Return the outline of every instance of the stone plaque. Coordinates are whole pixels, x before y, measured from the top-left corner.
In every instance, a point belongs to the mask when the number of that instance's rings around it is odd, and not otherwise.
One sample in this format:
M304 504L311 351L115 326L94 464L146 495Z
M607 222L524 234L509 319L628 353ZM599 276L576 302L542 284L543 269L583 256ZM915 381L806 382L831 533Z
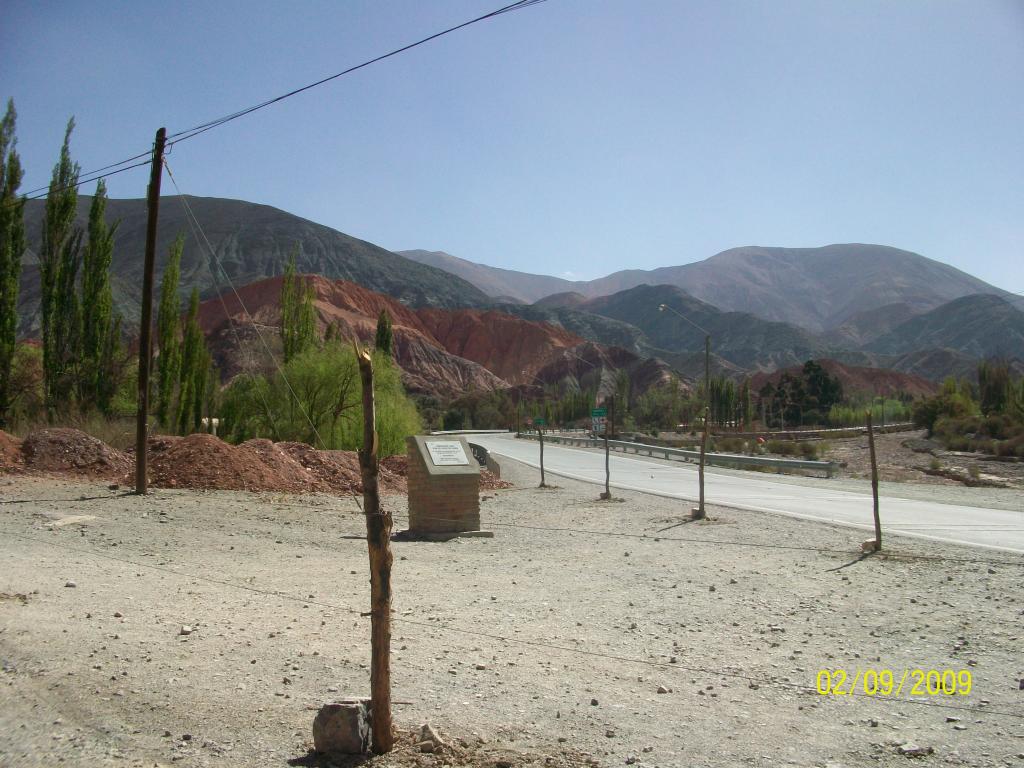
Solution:
M407 438L408 458L408 499L409 531L416 535L446 537L467 532L480 532L479 497L480 466L473 460L469 444L463 437L454 435L436 436L416 435Z
M446 466L469 465L469 461L461 441L430 441L425 444L432 461L435 466Z

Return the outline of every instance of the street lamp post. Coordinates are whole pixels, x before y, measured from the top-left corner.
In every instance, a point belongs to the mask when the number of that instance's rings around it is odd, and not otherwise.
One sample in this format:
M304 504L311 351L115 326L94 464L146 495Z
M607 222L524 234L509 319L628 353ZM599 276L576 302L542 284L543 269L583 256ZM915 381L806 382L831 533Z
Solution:
M710 332L700 326L667 304L659 304L659 311L663 312L668 310L698 330L705 334L705 401L703 433L701 445L699 471L699 504L693 515L695 519L703 519L706 515L705 508L704 479L705 459L708 436L710 412L710 344L711 337Z
M606 414L603 433L605 448L605 466L606 474L605 491L600 494L601 500L611 500L612 496L610 490L610 455L609 432L609 425ZM596 370L597 366L567 350L566 354L587 365ZM614 389L611 400L612 418L614 419L614 406L615 400ZM592 412L592 418L600 418L594 415L600 412L596 407ZM614 426L614 420L613 420L610 426Z
M539 458L541 478L539 488L546 488L544 464L544 441L543 436L544 418L534 418L534 425L538 430L539 448ZM536 377L528 374L524 369L521 374L541 384L542 393L544 393L544 383ZM546 401L542 396L542 404Z

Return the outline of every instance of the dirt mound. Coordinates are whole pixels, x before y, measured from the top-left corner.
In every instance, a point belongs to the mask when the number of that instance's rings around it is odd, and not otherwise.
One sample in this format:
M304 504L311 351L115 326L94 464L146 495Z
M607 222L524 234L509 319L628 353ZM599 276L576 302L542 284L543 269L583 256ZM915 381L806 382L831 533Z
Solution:
M304 443L290 442L283 442L276 445L322 482L331 491L337 493L362 493L362 484L358 456L355 452L336 450L319 451ZM393 471L387 463L396 457L389 457L381 461L379 482L381 493L407 493L407 488L404 476Z
M24 467L24 461L21 448L22 444L21 440L1 430L0 431L0 471L7 472L21 471Z
M330 486L324 482L282 447L284 444L277 444L267 439L260 438L249 440L239 445L236 449L240 454L248 454L274 471L288 487L281 487L274 490L291 490L311 492L331 490Z
M82 476L109 479L122 479L132 468L132 461L124 454L110 447L98 439L76 429L64 428L47 428L32 432L23 441L21 450L27 467L38 471L68 473Z
M502 480L486 469L481 469L480 490L494 490L512 488L513 484L509 482Z
M155 487L231 490L269 491L295 491L306 490L285 479L278 471L263 462L255 451L236 448L210 434L196 433L182 438L163 437L150 442L152 453L149 460L150 483Z

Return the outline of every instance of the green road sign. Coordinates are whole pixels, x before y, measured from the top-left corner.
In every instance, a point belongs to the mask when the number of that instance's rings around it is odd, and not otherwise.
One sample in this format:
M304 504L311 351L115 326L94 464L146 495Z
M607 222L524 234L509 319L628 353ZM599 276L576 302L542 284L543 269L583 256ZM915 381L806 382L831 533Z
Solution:
M592 417L603 417L607 416L607 408L603 407L599 407L601 408L596 408L592 409Z
M546 424L546 420L544 418L538 417L536 418L535 418L533 422L535 426L543 426Z

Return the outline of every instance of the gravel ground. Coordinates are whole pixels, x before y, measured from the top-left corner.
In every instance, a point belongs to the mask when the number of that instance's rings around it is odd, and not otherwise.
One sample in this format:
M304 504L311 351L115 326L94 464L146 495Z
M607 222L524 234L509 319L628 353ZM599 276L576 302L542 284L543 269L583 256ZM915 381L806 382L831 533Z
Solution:
M709 522L683 522L679 502L632 492L600 503L596 487L557 478L557 490L536 490L537 472L512 464L502 474L518 487L484 494L481 515L496 537L439 543L395 542L393 672L396 724L408 731L427 721L461 747L421 756L408 749L367 765L480 766L508 765L809 766L907 765L907 743L934 752L911 763L966 766L1024 766L1023 558L889 536L887 555L857 558L863 531L711 506ZM314 710L325 700L368 693L368 580L363 521L352 499L164 489L140 499L101 486L19 476L0 483L0 766L277 766L322 764L308 756ZM819 696L814 687L822 669L970 670L974 688L964 696ZM405 497L388 497L386 505L403 521Z

